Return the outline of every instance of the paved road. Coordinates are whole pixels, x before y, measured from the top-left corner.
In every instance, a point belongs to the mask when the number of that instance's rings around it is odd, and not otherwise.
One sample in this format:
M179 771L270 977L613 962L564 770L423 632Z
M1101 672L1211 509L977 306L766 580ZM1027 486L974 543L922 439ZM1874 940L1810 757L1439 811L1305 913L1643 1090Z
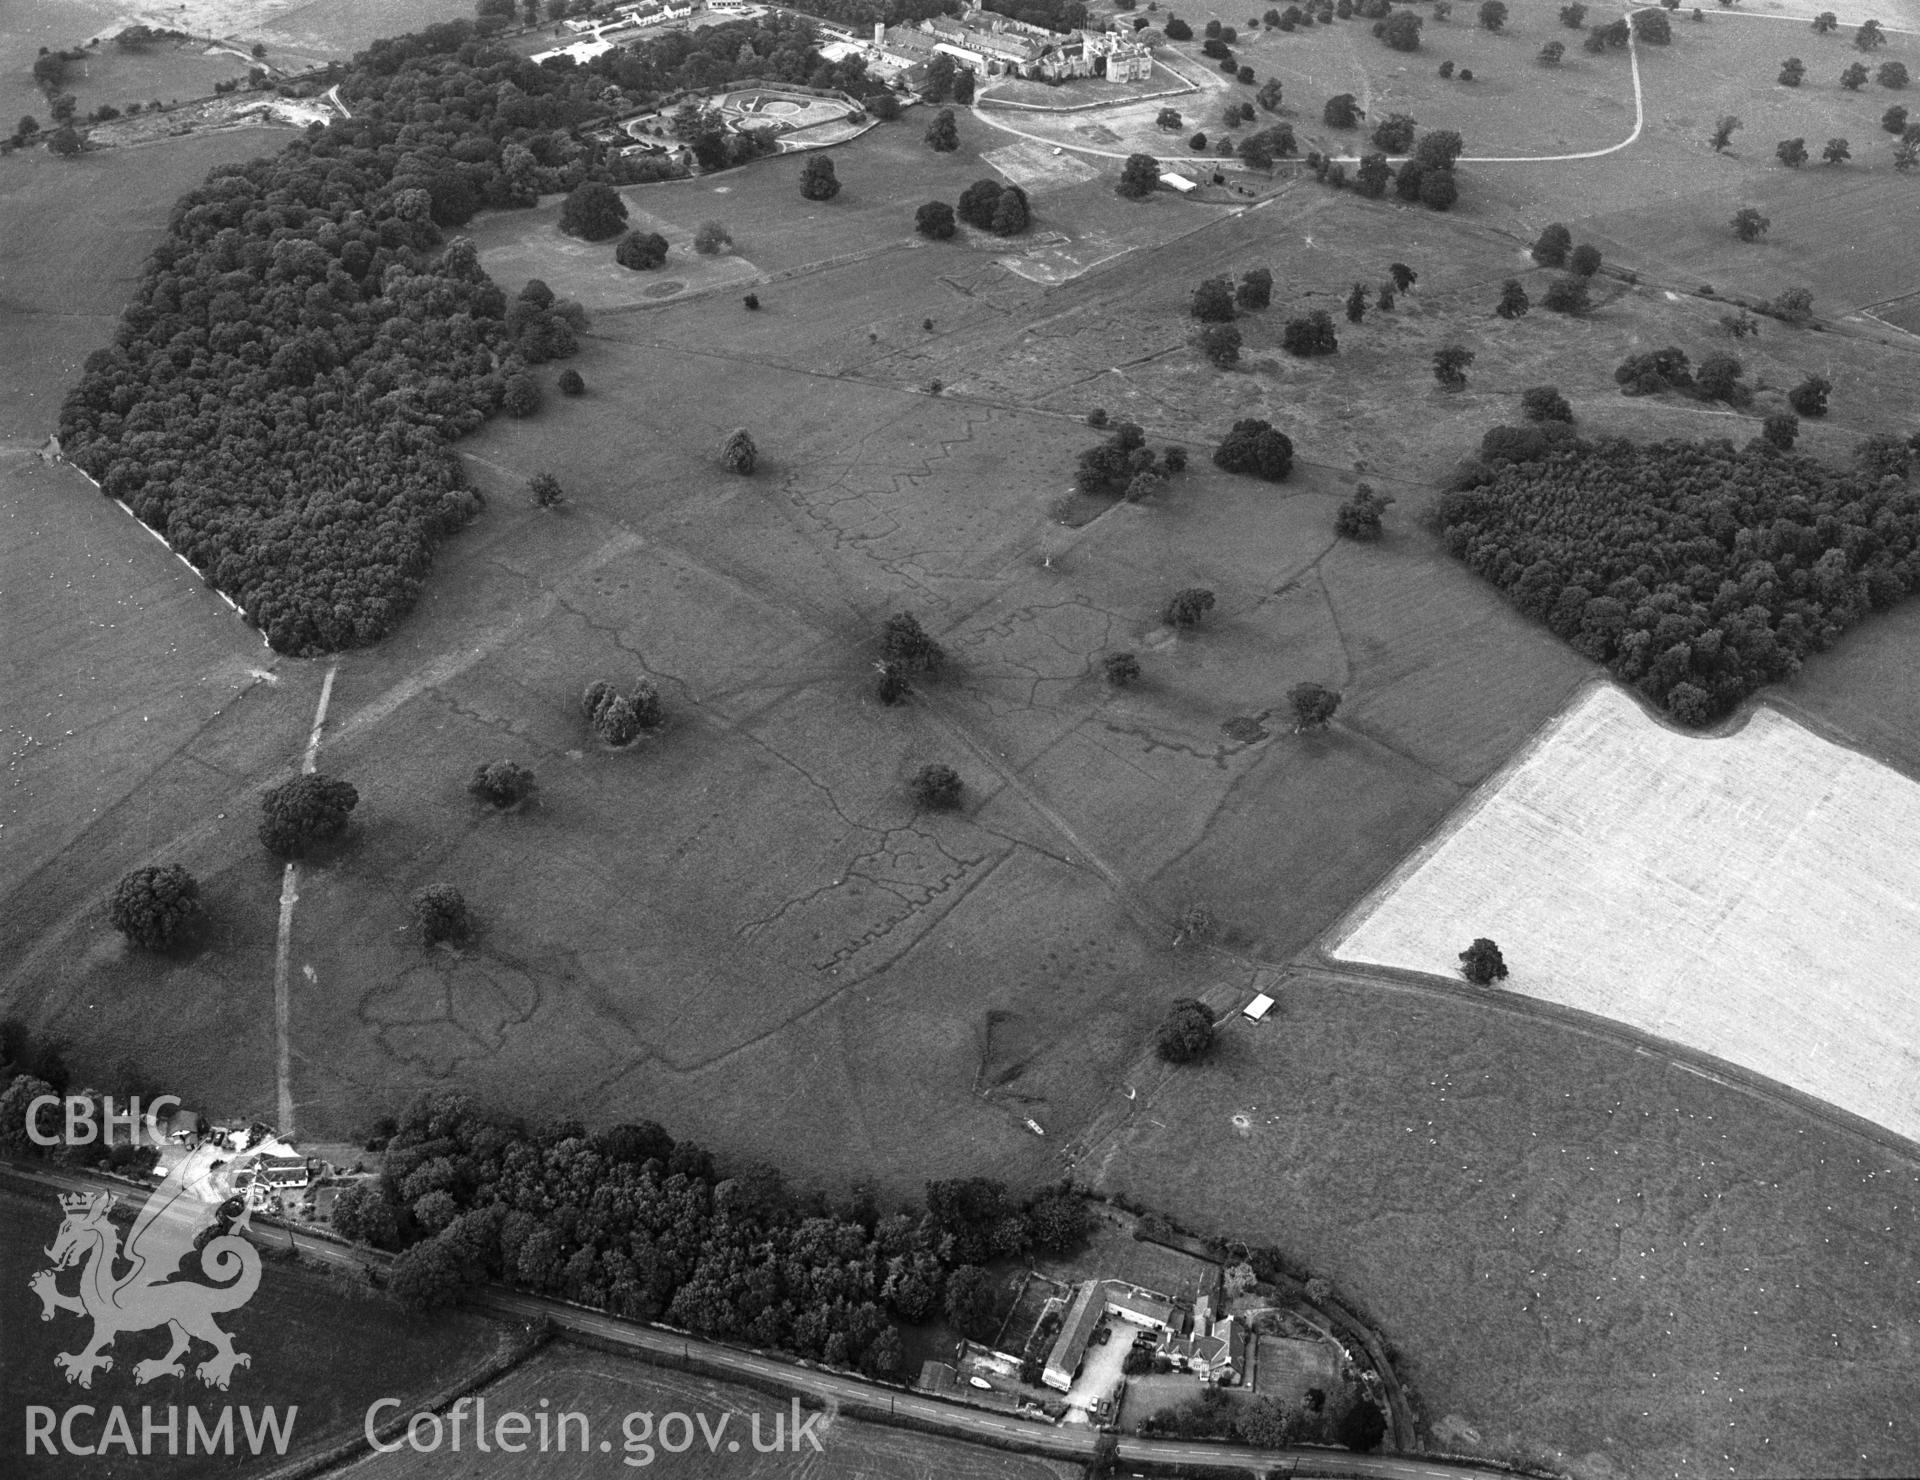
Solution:
M854 1406L883 1419L894 1416L946 1434L1072 1459L1090 1455L1095 1437L1091 1430L1021 1420L706 1341L667 1329L623 1320L586 1308L489 1285L468 1302L475 1308L503 1319L531 1322L547 1318L560 1332L583 1336L669 1366L695 1365L809 1397L831 1408ZM1286 1475L1323 1468L1386 1480L1514 1480L1508 1472L1422 1458L1313 1449L1255 1450L1212 1444L1122 1437L1120 1459L1137 1463L1223 1465ZM380 1252L303 1235L292 1235L302 1259L346 1271L383 1270L392 1260ZM125 1196L132 1191L126 1183L34 1164L0 1162L16 1178L63 1191L110 1190ZM285 1227L256 1222L251 1233L258 1244L274 1248L289 1240Z

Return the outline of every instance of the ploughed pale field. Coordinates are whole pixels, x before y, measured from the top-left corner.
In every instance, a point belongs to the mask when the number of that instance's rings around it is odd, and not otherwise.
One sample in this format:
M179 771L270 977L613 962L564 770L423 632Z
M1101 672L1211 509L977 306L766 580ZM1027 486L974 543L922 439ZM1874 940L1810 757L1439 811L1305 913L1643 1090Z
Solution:
M1691 739L1649 720L1620 689L1593 688L1550 725L1515 765L1493 780L1343 924L1329 954L1341 960L1457 976L1459 952L1480 935L1497 941L1510 972L1504 989L1591 1012L1748 1068L1920 1142L1920 784L1762 707L1735 736Z

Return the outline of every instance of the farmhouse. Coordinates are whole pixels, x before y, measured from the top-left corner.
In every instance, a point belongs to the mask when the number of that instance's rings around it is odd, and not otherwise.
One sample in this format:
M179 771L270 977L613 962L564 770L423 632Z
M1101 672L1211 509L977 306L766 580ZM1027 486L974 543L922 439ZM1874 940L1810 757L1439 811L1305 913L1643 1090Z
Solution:
M256 1166L256 1176L259 1183L276 1191L304 1188L310 1183L310 1173L306 1158L295 1155L268 1154L259 1157Z
M1043 1383L1060 1391L1070 1390L1095 1332L1109 1315L1160 1335L1159 1349L1180 1369L1210 1380L1229 1380L1238 1370L1244 1355L1244 1334L1236 1348L1231 1335L1232 1321L1210 1322L1208 1302L1201 1301L1194 1333L1186 1336L1174 1328L1187 1325L1166 1297L1119 1281L1094 1280L1080 1286L1043 1368ZM1183 1343L1175 1356L1169 1342Z
M1143 80L1152 74L1152 53L1143 43L1116 33L1077 31L1063 35L973 7L958 17L937 14L912 25L888 26L875 22L870 57L882 67L903 70L943 54L980 76L1011 76L1052 81L1104 75L1111 80Z

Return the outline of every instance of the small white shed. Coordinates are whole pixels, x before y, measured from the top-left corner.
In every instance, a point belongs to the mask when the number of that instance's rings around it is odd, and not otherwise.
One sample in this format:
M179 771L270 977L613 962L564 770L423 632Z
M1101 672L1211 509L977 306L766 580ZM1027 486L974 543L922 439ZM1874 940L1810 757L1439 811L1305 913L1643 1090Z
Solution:
M1274 999L1265 993L1259 993L1243 1009L1244 1016L1250 1021L1258 1022L1266 1016L1275 1004Z
M1159 183L1184 195L1198 188L1197 182L1177 172L1162 172L1159 177Z

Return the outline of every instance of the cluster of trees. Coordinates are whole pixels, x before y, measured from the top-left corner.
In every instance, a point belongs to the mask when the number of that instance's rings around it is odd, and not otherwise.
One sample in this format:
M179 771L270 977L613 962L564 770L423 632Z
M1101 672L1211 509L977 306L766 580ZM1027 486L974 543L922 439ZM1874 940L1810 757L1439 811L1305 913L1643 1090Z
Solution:
M410 900L410 911L426 945L431 946L442 943L458 944L468 939L472 932L474 923L465 898L457 887L444 883L432 883L415 891Z
M1564 440L1534 459L1471 471L1438 509L1450 551L1505 592L1511 601L1683 723L1699 724L1725 713L1758 686L1788 677L1870 611L1889 607L1920 585L1920 496L1904 480L1912 447L1896 437L1869 438L1849 468L1836 469L1780 449L1777 434L1737 451L1729 441L1670 441L1640 447L1621 440Z
M1314 357L1338 353L1338 341L1331 315L1324 310L1315 309L1306 314L1289 319L1283 331L1282 347L1289 353L1299 357Z
M1751 404L1753 392L1741 379L1745 369L1737 358L1725 352L1715 352L1704 357L1697 367L1690 365L1687 355L1677 347L1671 347L1630 355L1615 369L1614 378L1628 396L1652 395L1668 391L1687 392L1703 400L1724 402L1737 408Z
M485 801L497 809L507 810L525 801L537 789L534 771L511 760L504 759L484 764L477 768L468 786L470 794Z
M664 703L652 679L642 676L636 680L631 690L624 695L611 683L596 680L585 688L581 702L582 713L596 736L610 747L622 748L633 744L644 733L657 729L664 721Z
M1170 445L1157 455L1147 444L1144 429L1134 422L1117 423L1102 442L1081 452L1076 464L1076 488L1083 494L1099 496L1121 496L1138 503L1163 489L1169 479L1186 469L1186 449Z
M1364 542L1376 541L1383 536L1383 512L1394 501L1391 497L1379 495L1367 482L1358 483L1351 498L1342 502L1336 510L1336 532L1341 536Z
M1282 1448L1305 1444L1339 1444L1356 1453L1376 1450L1386 1435L1386 1419L1377 1401L1357 1382L1347 1378L1332 1395L1317 1387L1309 1390L1304 1401L1295 1403L1276 1397L1259 1397L1237 1402L1219 1387L1203 1386L1196 1395L1147 1417L1140 1426L1142 1436L1175 1439L1213 1439L1260 1448Z
M1002 237L1020 235L1030 229L1032 217L1028 197L1022 188L983 178L961 192L956 209L938 201L925 202L916 212L916 230L932 239L943 240L951 238L956 232L955 219Z
M1264 419L1247 418L1236 420L1213 454L1214 464L1228 472L1274 482L1283 480L1290 474L1294 451L1292 440Z
M65 1058L65 1041L35 1033L17 1018L0 1019L0 1153L17 1158L50 1157L71 1165L87 1167L103 1165L131 1176L144 1176L157 1161L156 1147L133 1144L118 1135L111 1145L99 1135L86 1143L70 1142L61 1136L62 1109L54 1105L42 1105L32 1123L42 1136L58 1138L60 1144L49 1148L29 1137L29 1105L42 1095L84 1094L92 1103L94 1124L104 1123L103 1099L109 1095L122 1112L131 1098L147 1104L167 1090L147 1076L132 1059L121 1059L105 1077L95 1075L86 1091L76 1084Z
M398 1251L389 1288L414 1309L443 1305L487 1278L599 1308L623 1317L666 1321L706 1336L776 1349L876 1376L895 1376L901 1361L900 1325L919 1325L945 1314L970 1335L990 1334L994 1286L981 1266L992 1259L1070 1251L1086 1236L1085 1205L1066 1190L1049 1190L1024 1203L989 1178L927 1183L925 1207L883 1212L871 1191L859 1189L838 1202L790 1188L777 1168L761 1163L722 1172L709 1152L646 1121L590 1133L576 1120L531 1127L485 1113L455 1094L418 1096L398 1120L380 1179L344 1190L335 1206L335 1225L346 1236Z
M532 206L543 192L619 183L617 161L568 129L605 108L593 84L476 42L464 20L373 46L347 68L340 88L354 116L312 129L273 158L220 167L178 202L109 347L93 353L62 410L59 431L65 454L237 602L277 650L304 655L366 644L384 635L415 601L436 543L480 507L449 445L498 411L531 415L541 400L532 365L571 353L585 314L542 289L513 306L481 268L472 244L442 238L484 206Z

